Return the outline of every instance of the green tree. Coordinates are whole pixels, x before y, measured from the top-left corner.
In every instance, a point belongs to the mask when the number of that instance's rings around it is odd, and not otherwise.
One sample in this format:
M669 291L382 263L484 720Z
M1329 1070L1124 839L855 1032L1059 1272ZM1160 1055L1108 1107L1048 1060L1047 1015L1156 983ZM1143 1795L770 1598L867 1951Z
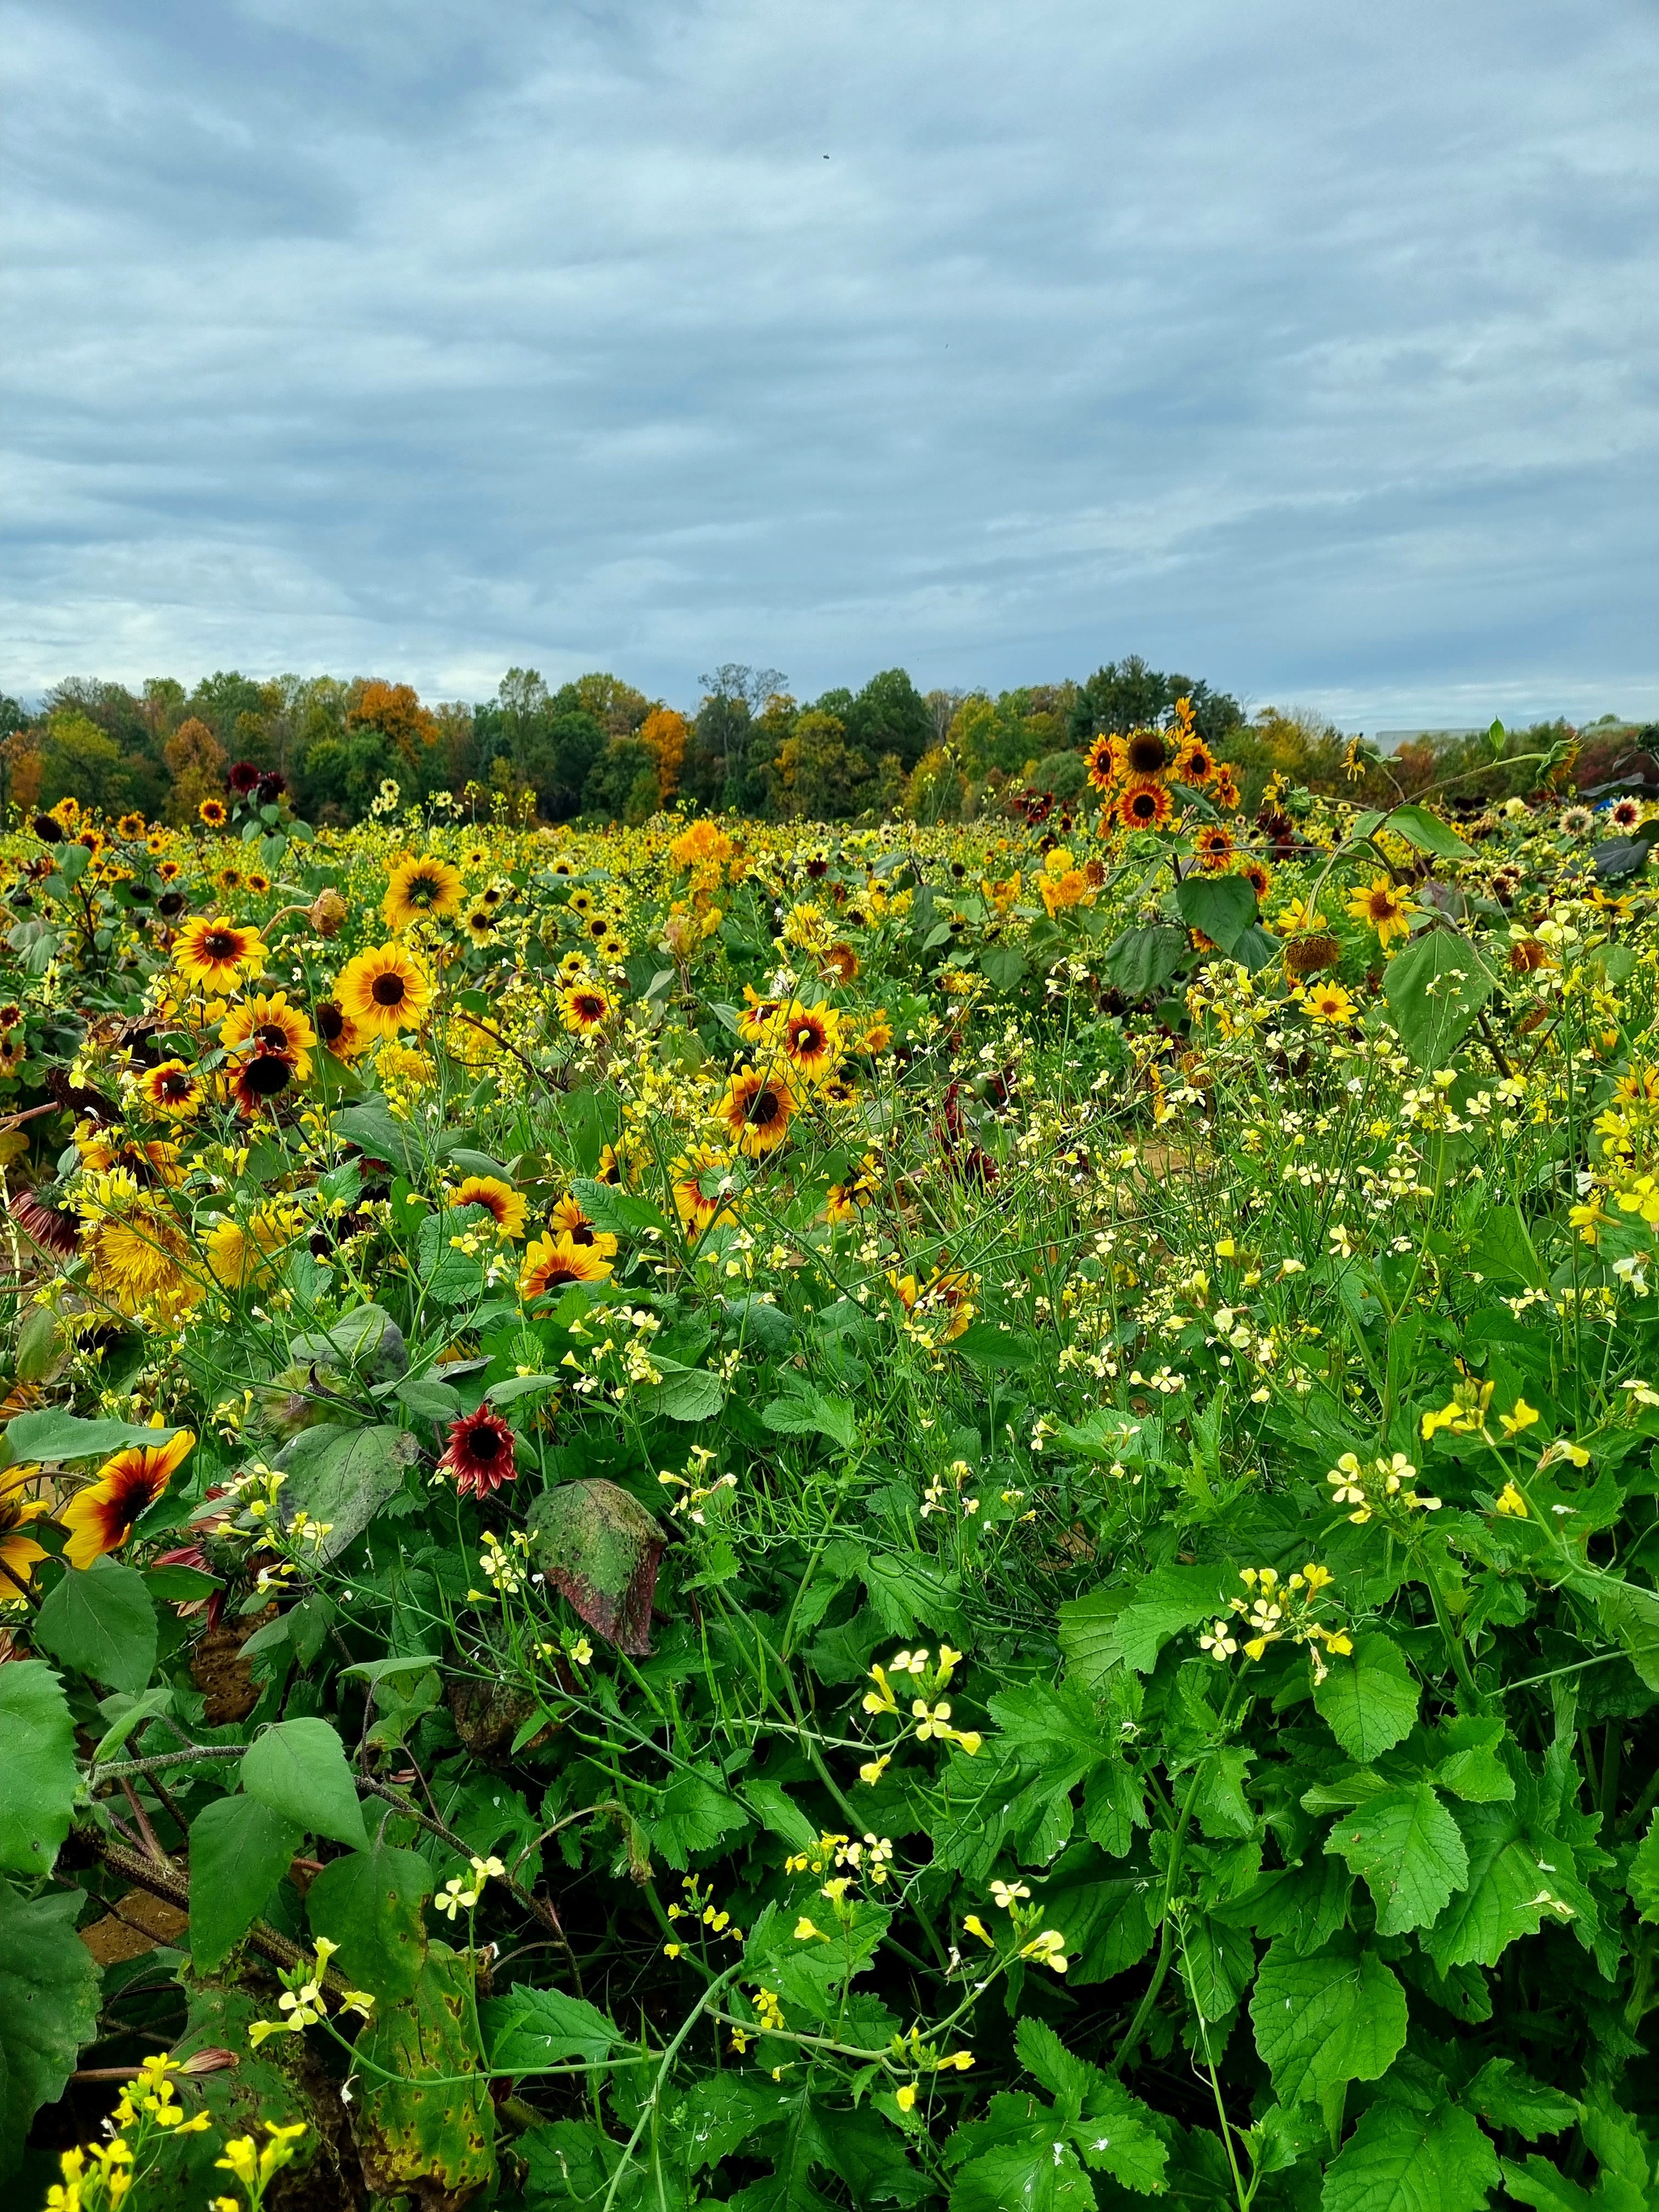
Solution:
M872 779L872 767L860 751L847 744L845 726L838 717L814 708L800 714L779 753L775 771L777 811L788 818L830 821L848 819L859 811Z
M884 671L874 676L845 707L828 710L842 715L849 742L863 753L872 766L886 753L895 754L906 771L913 769L936 738L933 712L903 668Z
M66 796L74 796L83 808L110 817L131 811L153 811L161 796L160 780L147 756L134 757L118 740L76 708L60 708L48 717L40 749L42 769L40 800L47 808Z

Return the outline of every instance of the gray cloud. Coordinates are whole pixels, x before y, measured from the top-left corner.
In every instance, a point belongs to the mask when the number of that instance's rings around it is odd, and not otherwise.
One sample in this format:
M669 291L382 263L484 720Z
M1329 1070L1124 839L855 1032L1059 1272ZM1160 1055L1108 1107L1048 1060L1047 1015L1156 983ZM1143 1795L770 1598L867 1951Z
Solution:
M576 6L322 0L19 0L9 8L5 688L30 692L64 674L328 668L406 675L431 694L483 696L514 660L559 677L602 665L680 700L717 659L772 661L805 693L902 659L923 683L1036 681L1135 648L1259 698L1319 700L1352 724L1659 708L1654 576L1659 536L1659 143L1650 122L1659 27L1639 0L1477 0L1342 14L1308 0L859 4L825 9L779 0Z

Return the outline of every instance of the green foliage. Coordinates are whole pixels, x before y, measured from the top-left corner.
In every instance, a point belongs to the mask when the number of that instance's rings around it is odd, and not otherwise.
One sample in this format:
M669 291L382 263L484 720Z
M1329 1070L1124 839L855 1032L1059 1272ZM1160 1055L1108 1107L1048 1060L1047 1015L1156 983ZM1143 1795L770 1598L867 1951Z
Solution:
M33 1628L40 1644L64 1664L112 1688L137 1692L149 1683L158 1647L158 1628L153 1599L143 1576L130 1566L104 1556L87 1570L66 1569L41 1605Z
M82 2047L92 2038L97 2024L99 1975L90 1954L74 1932L82 1899L76 1890L27 1899L0 1876L0 2179L14 2172L20 2160L26 2136L35 2112L60 2095Z
M39 1662L27 1660L0 1668L0 1741L4 1743L5 1783L0 1796L0 1868L33 1877L49 1874L69 1828L78 1786L73 1723L60 1680L51 1668Z

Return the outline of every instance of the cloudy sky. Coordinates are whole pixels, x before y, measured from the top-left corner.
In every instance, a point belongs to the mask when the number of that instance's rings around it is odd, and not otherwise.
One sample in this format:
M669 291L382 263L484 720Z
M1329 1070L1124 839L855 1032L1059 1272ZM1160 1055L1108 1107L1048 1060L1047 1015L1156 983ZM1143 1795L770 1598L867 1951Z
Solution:
M682 703L719 660L771 663L802 696L900 662L925 686L1051 680L1133 650L1261 702L1319 704L1356 728L1659 709L1659 13L1652 0L10 0L6 3L3 687L27 697L67 673L378 672L443 696L486 697L509 663L560 678L602 665Z

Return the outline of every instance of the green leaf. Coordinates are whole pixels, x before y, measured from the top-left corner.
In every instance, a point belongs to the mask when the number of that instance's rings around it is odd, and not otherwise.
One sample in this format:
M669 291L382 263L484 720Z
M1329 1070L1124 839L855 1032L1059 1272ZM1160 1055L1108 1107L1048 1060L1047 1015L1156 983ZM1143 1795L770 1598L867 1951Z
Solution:
M330 1524L315 1553L324 1563L336 1558L368 1527L380 1509L403 1489L405 1468L419 1452L410 1432L385 1425L357 1428L325 1423L301 1431L279 1455L276 1464L288 1478L280 1494L280 1510L287 1522L302 1507L313 1521Z
M1643 1921L1659 1922L1659 1812L1650 1817L1648 1828L1632 1859L1627 1880L1627 1887Z
M608 2019L590 2002L559 1990L519 1985L481 2007L481 2017L492 2067L526 2075L570 2059L603 2063L624 2039Z
M681 1770L659 1796L651 1829L652 1846L671 1866L681 1870L689 1864L690 1855L711 1850L725 1834L752 1824L750 1813L725 1788L718 1770L708 1762Z
M1326 2171L1322 2194L1322 2212L1478 2212L1500 2179L1498 2161L1490 2141L1468 2114L1445 2102L1427 2114L1390 2102L1378 2102L1363 2114L1352 2136Z
M1030 1335L1019 1334L1008 1325L987 1319L972 1322L960 1335L951 1340L950 1350L979 1365L1006 1365L1023 1371L1036 1367L1043 1358L1041 1345Z
M192 1964L198 1974L214 1972L244 1936L286 1872L302 1839L302 1829L249 1796L234 1796L213 1802L190 1825L190 1929Z
M1125 2187L1143 2194L1163 2193L1168 2153L1147 2106L1099 2068L1067 2051L1050 2025L1028 2014L1018 2021L1015 2044L1021 2063L1056 2100L1057 2113L1068 2123L1072 2142L1089 2166L1108 2173Z
M1499 1803L1462 1803L1452 1808L1466 1848L1468 1869L1467 1883L1450 1901L1424 1940L1425 1948L1442 1973L1468 1964L1493 1967L1510 1942L1537 1932L1547 1913L1553 1918L1567 1917L1553 1910L1550 1899L1559 1898L1560 1870L1571 1865L1571 1852L1557 1841L1528 1836L1516 1805Z
M313 1834L367 1850L368 1840L362 1807L339 1735L331 1725L319 1717L301 1717L278 1723L263 1730L243 1756L240 1771L244 1791L275 1813Z
M0 1789L0 1866L36 1878L50 1874L70 1826L77 1785L74 1729L60 1678L40 1660L27 1660L0 1666L0 1742L4 1747L4 1784Z
M383 1846L334 1858L312 1882L305 1899L313 1935L326 1937L339 1947L339 1969L352 1985L364 1989L382 2002L396 2002L412 1994L428 1951L423 1907L434 1886L431 1869L417 1853Z
M1281 2104L1318 2103L1332 2090L1349 2081L1380 2080L1406 2044L1408 2007L1403 1988L1389 1967L1353 1936L1345 1932L1314 1957L1298 1957L1292 1936L1273 1941L1259 1967L1249 2007L1258 2052L1272 2074L1275 2094Z
M57 1463L107 1455L134 1445L156 1446L179 1433L178 1427L155 1427L107 1419L82 1419L55 1408L17 1415L9 1425L5 1440L13 1463L33 1462Z
M414 1179L422 1174L427 1155L410 1124L397 1120L385 1097L373 1097L336 1112L331 1118L335 1130L343 1138L356 1144L366 1156L379 1159Z
M442 1661L434 1654L413 1654L377 1661L359 1662L339 1669L340 1679L360 1679L372 1686L388 1677L423 1671L441 1666Z
M1021 948L1014 945L1000 944L985 946L979 954L979 966L994 988L1005 992L1012 991L1023 981L1027 970L1026 959Z
M1408 1050L1422 1066L1432 1069L1445 1066L1496 988L1496 979L1472 945L1464 938L1438 927L1428 930L1389 963L1382 989L1390 1016Z
M21 2162L27 2131L37 2111L61 2097L81 2049L98 2033L100 1971L75 1931L76 1918L86 1899L76 1887L27 1901L0 1878L0 2179L13 2174Z
M1389 813L1383 826L1418 850L1432 856L1455 860L1471 858L1473 848L1452 826L1419 806L1409 805L1395 808Z
M155 1665L158 1642L158 1626L154 1603L142 1573L106 1554L84 1571L69 1568L45 1600L33 1622L33 1639L69 1666L112 1688L137 1692L147 1685Z
M659 1208L645 1198L608 1183L578 1177L572 1180L569 1189L587 1218L600 1231L622 1237L637 1237L650 1228L672 1235L672 1225Z
M634 1656L648 1654L651 1611L658 1570L665 1540L659 1524L629 1492L605 1479L567 1483L544 1492L531 1509L527 1527L548 1581L599 1634Z
M804 1387L771 1401L762 1411L761 1419L765 1426L776 1433L790 1435L820 1434L846 1449L851 1448L855 1434L855 1419L852 1407L844 1401L829 1399L817 1390Z
M659 1383L641 1387L633 1395L641 1412L659 1412L675 1420L693 1423L707 1420L719 1413L724 1402L724 1389L719 1377L708 1370L685 1364L663 1355L652 1360L661 1377Z
M1224 954L1231 954L1242 933L1255 921L1258 902L1254 887L1243 875L1197 875L1185 877L1176 890L1176 904L1184 921L1212 939Z
M1529 2142L1541 2136L1562 2132L1579 2121L1582 2108L1576 2100L1533 2079L1510 2058L1499 2057L1488 2060L1461 2094L1466 2104L1495 2128L1513 2130Z
M1473 1803L1512 1802L1516 1793L1514 1775L1498 1753L1508 1733L1502 1717L1459 1716L1437 1728L1430 1741L1439 1755L1431 1776L1437 1787Z
M461 1402L459 1393L451 1385L428 1376L403 1377L396 1385L392 1394L398 1401L417 1417L440 1425L452 1422L459 1415Z
M1173 976L1190 947L1186 932L1166 923L1132 927L1123 932L1109 948L1103 963L1111 984L1125 999L1139 1000L1155 996Z
M120 1692L100 1702L100 1711L111 1723L94 1749L93 1765L112 1758L135 1732L150 1719L171 1710L173 1700L173 1686L164 1684L149 1689L137 1698Z
M1415 1722L1420 1692L1398 1646L1385 1633L1375 1632L1358 1638L1352 1656L1332 1656L1325 1679L1314 1689L1314 1704L1344 1750L1354 1759L1364 1765L1405 1738Z
M1176 1565L1159 1568L1138 1581L1134 1597L1117 1617L1116 1638L1126 1664L1139 1673L1151 1673L1165 1643L1224 1608L1227 1594L1237 1585L1236 1573L1225 1566Z
M1422 1782L1413 1788L1390 1789L1370 1797L1337 1823L1326 1843L1326 1852L1339 1854L1366 1881L1376 1905L1378 1934L1394 1935L1431 1925L1453 1894L1464 1887L1469 1878L1469 1863L1459 1826L1430 1784Z

